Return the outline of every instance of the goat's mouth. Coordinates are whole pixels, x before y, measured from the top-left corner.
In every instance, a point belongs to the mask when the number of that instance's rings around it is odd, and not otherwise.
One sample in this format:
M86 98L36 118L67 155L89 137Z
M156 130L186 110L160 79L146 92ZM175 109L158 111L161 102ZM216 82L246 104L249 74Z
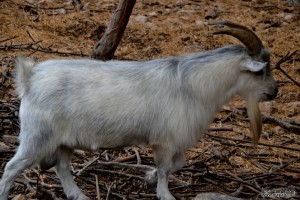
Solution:
M264 101L268 101L272 100L277 96L278 92L278 88L277 88L271 93L263 93L263 96L261 100Z
M275 99L276 95L277 97L278 90L274 91L276 92L270 93L264 93L264 97L260 100L264 101L269 101Z
M264 93L263 98L262 96L261 101L269 101L274 99L277 95L277 93L270 94L266 93Z

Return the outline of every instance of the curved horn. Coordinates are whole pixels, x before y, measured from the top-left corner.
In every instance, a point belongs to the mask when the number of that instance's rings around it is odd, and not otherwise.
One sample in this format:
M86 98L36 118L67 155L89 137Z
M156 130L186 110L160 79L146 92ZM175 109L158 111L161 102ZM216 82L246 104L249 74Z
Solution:
M233 36L238 39L246 46L248 50L250 55L258 55L263 47L261 40L260 40L256 34L246 27L238 24L226 21L219 21L221 22L217 22L209 23L209 25L224 25L230 27L231 29L220 30L213 33L216 34L225 34Z

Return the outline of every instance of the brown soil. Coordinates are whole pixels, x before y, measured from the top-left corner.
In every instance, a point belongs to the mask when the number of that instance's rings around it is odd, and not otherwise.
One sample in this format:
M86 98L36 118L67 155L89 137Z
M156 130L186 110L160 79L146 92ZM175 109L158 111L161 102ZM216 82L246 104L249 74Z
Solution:
M300 124L300 89L278 70L273 70L276 80L278 80L280 92L273 102L260 104L264 116L272 116L264 121L264 133L259 145L255 147L248 143L251 136L245 110L245 102L237 97L217 115L212 127L232 127L234 131L224 131L212 132L200 141L197 146L187 152L187 164L184 169L174 174L177 179L172 180L170 184L171 191L177 198L190 199L203 192L219 192L243 198L261 198L263 189L290 191L296 191L295 199L300 199L300 137L298 132ZM258 0L245 0L241 1L227 0L211 1L191 0L138 0L123 38L115 54L116 59L129 60L147 60L164 57L174 56L213 49L227 44L240 43L230 36L213 36L214 27L208 26L206 22L224 20L240 23L252 29L272 52L272 63L276 63L284 54L300 49L300 8L290 4L298 1ZM17 55L31 56L38 60L67 57L69 58L88 57L96 43L101 37L118 2L111 0L98 1L90 0L82 0L85 10L77 12L71 4L62 0L46 1L48 0L36 1L6 0L0 2L0 59L1 63L0 76L0 124L0 175L2 175L5 165L12 156L18 143L16 137L19 131L18 111L19 101L15 93L12 79L14 71L13 63ZM102 151L96 153L77 151L72 164L75 172L82 169L89 161L99 157L75 179L81 189L92 199L96 199L96 183L99 184L101 198L116 199L155 199L155 189L147 187L142 179L144 172L131 167L101 166L100 161L112 161L119 159L120 163L135 164L140 156L142 165L154 166L150 150L140 147ZM16 179L10 194L10 198L21 199L66 199L57 177L53 171L41 172L36 168L26 171ZM300 83L300 52L297 52L293 57L281 66L294 80ZM175 180L179 180L191 183L187 187ZM282 121L294 126L294 128L287 127Z

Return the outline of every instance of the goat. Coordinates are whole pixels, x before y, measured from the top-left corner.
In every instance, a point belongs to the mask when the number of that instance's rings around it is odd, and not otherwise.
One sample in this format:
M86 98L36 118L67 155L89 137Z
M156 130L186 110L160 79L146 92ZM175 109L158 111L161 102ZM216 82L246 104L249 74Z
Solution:
M66 196L70 199L83 200L89 199L78 187L74 181L70 172L69 164L74 149L83 149L96 150L100 148L112 148L131 145L147 145L153 149L154 160L157 167L155 171L147 173L146 180L150 183L157 182L157 197L162 200L175 200L168 188L168 178L169 174L183 167L185 160L184 151L193 146L208 128L213 119L216 112L237 94L246 99L254 142L258 141L262 129L258 101L273 100L278 92L277 86L270 69L270 53L262 44L259 38L249 29L241 25L226 21L213 23L213 25L223 25L229 28L218 30L215 34L228 34L238 39L245 45L232 45L205 52L182 56L141 62L133 61L109 61L105 62L87 59L73 60L50 60L38 63L29 59L19 58L17 62L16 83L17 91L21 99L20 112L20 144L14 157L7 163L0 184L0 200L6 200L13 181L23 170L39 163L41 168L46 169L55 166Z

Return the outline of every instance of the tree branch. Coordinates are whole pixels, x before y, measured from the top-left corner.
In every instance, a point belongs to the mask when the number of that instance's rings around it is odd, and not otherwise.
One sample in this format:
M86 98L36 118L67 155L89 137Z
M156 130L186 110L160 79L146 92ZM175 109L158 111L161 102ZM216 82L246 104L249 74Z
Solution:
M273 69L276 69L283 73L286 77L287 77L295 84L300 88L300 84L296 81L280 67L281 64L291 59L291 57L299 50L296 50L290 54L290 52L289 52L283 57L275 64L275 68Z
M96 45L91 56L92 58L102 60L108 60L113 58L113 56L122 37L125 29L129 20L129 18L132 12L132 10L135 4L136 0L120 0L119 4L111 19L110 23L106 31L103 36L100 40Z

